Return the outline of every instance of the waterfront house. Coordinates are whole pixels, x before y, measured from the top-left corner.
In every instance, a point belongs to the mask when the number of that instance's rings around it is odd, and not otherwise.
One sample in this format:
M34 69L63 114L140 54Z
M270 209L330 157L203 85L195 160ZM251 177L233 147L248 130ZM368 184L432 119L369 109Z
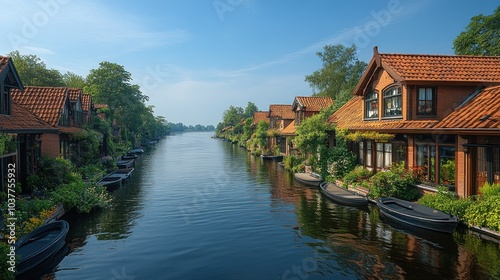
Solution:
M334 104L334 100L330 97L310 96L296 96L292 104L292 110L294 114L294 121L284 128L281 132L282 139L284 139L285 145L280 146L282 152L286 155L290 155L293 145L291 141L296 134L296 127L301 125L302 121L312 116L318 114L322 110L328 108Z
M80 140L75 140L73 136L82 132L81 125L82 121L79 116L76 120L74 116L75 112L81 116L81 105L73 104L75 106L80 106L72 111L71 103L69 95L69 89L65 87L43 87L29 86L24 88L24 92L17 90L13 90L12 97L15 101L41 119L57 129L55 133L43 133L41 140L41 150L42 156L54 157L62 156L67 159L76 158L75 152L80 144Z
M270 124L269 113L268 111L255 111L253 117L253 126L257 126L259 122L264 121Z
M295 114L292 109L292 105L273 104L269 106L269 111L268 115L270 122L269 129L275 131L277 135L269 138L269 147L273 147L278 146L281 154L286 153L287 148L286 144L286 140L282 135L281 137L281 132L288 126L293 123L295 118Z
M16 174L16 182L21 183L22 186L26 186L26 178L34 172L36 165L36 160L40 155L40 144L42 135L46 133L57 133L57 129L37 117L12 99L12 91L15 89L22 93L24 89L20 79L11 58L0 56L0 132L2 133L0 149L0 174L1 178L7 178L9 170L15 170ZM6 180L1 180L0 184L2 191L6 191ZM30 190L23 189L24 193ZM16 168L8 168L13 166Z
M484 181L496 181L500 176L500 124L497 113L500 109L498 84L500 86L500 57L402 54L381 54L375 46L373 56L353 93L354 97L330 117L329 122L346 131L356 140L351 143L351 149L358 154L359 163L371 170L378 171L389 167L392 163L404 161L407 167L416 172L421 183L419 186L422 191L434 190L435 185L446 185L455 190L460 196L465 197L476 194Z

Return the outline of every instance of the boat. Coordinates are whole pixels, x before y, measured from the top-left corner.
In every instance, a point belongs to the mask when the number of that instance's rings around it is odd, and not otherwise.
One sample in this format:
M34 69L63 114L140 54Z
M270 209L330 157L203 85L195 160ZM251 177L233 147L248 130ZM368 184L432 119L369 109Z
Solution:
M140 147L135 147L133 148L127 153L132 154L140 154L144 153L144 149L143 149Z
M138 155L136 154L127 153L127 154L122 156L121 158L122 160L126 160L137 159Z
M283 161L279 161L281 162L278 162L278 165L283 168L285 168L285 163Z
M69 224L63 220L58 220L53 222L46 224L23 236L14 244L16 254L19 258L16 267L18 275L23 274L39 265L45 261L49 260L51 257L66 245L65 240L67 234L69 230Z
M260 155L261 159L268 160L281 161L283 160L283 156L266 155Z
M380 213L385 216L398 222L430 230L447 233L453 233L458 223L457 217L451 215L435 209L422 205L391 197L382 197L377 200L377 205L380 209Z
M134 169L133 167L129 168L119 169L117 170L112 172L105 176L105 178L108 177L120 177L122 181L122 184L129 180Z
M329 182L325 182L320 185L321 191L329 198L333 201L337 203L349 206L365 206L369 204L369 200L365 197L356 192L340 187L333 183Z
M47 279L42 277L46 274L52 273L62 260L69 254L70 248L67 244L64 244L62 248L45 260L28 270L27 270L21 274L16 274L16 280L24 280L43 279Z
M319 187L322 181L322 179L320 175L316 173L310 172L304 172L300 173L295 173L294 175L295 179L302 183L310 186Z
M134 159L131 159L127 160L119 160L115 161L115 163L119 169L123 169L130 168L135 166L135 161Z
M109 174L103 178L99 181L97 183L102 186L106 187L107 191L113 191L120 188L122 183L122 177L120 176L108 176Z

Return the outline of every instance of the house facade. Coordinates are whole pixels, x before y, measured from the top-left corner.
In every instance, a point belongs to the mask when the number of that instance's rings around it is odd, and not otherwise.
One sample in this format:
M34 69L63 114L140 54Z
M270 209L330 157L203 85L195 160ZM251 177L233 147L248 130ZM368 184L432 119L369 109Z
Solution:
M495 86L500 84L500 57L391 54L381 54L375 46L373 56L366 70L354 90L354 97L330 117L329 122L351 133L357 133L357 140L351 143L351 147L358 155L359 163L369 169L376 171L385 169L395 162L405 162L407 168L415 171L424 189L428 186L447 185L461 196L466 197L477 193L482 181L477 178L477 174L485 174L487 181L494 181L496 174L500 175L500 171L496 169L499 149L491 143L499 143L500 129L500 122L495 122L494 111L500 109L498 105L492 112L483 107L485 98L496 94ZM466 108L473 108L482 114L479 119ZM473 127L483 125L480 129ZM488 151L493 153L488 157ZM484 123L479 120L485 118Z
M6 191L8 170L15 169L17 181L23 186L27 186L26 181L27 177L35 172L36 166L36 161L40 155L41 151L40 145L42 136L47 133L57 133L57 129L37 117L28 110L17 103L12 97L12 91L16 90L22 93L24 89L11 58L0 56L0 92L1 96L0 101L0 131L2 134L2 149L0 149L0 173L1 179L0 184L2 191ZM29 190L23 189L23 192L29 192ZM16 168L8 168L14 166ZM4 140L8 138L7 142Z
M52 133L44 133L41 138L41 144L42 156L53 157L63 156L64 158L69 159L73 156L72 151L78 150L79 141L71 139L71 135L82 132L83 117L80 93L74 90L73 97L77 99L71 102L70 93L70 89L63 87L41 87L27 86L22 93L20 90L13 90L12 95L13 100L27 109L36 116L57 129Z
M270 137L269 142L269 147L278 146L281 154L286 154L288 149L287 147L286 138L281 135L281 133L285 128L293 123L295 118L295 114L292 109L292 105L273 104L269 106L268 116L270 122L269 129L276 131L279 135L274 137Z

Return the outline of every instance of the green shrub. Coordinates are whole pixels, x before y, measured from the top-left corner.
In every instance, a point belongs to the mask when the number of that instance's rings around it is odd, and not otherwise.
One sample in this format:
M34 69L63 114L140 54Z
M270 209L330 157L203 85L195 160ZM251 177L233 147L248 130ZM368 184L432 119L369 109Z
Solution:
M343 182L345 186L354 185L357 183L360 183L365 180L372 176L372 172L368 170L362 166L358 166L352 170L343 177Z
M11 253L10 252L10 245L7 244L3 242L0 242L0 279L5 280L11 280L15 279L15 275L13 272L9 271L10 266L11 267L9 263L10 259L10 258L7 254Z
M284 157L283 161L285 166L285 169L291 171L295 173L298 172L302 172L304 169L303 159L302 159L299 157L298 157L291 155L292 156L288 156Z
M74 169L70 162L64 158L60 157L54 159L52 158L42 157L38 165L38 179L36 188L40 189L44 189L53 190L58 186L62 184L66 184L74 180L78 175L74 173Z
M475 197L477 200L470 204L464 216L465 221L469 224L481 227L487 227L494 230L499 231L500 229L500 196L494 195L490 196Z
M406 170L403 163L394 163L388 171L382 171L377 173L369 179L371 183L369 196L373 198L377 198L381 196L388 196L408 200L414 200L418 198L419 194L417 190L413 187L411 185L415 183L416 179L412 172Z
M331 149L328 154L328 173L331 178L336 179L341 179L356 167L357 160L357 156L355 154L348 150L346 144L338 143L338 145Z
M487 182L486 182L483 187L480 188L480 193L481 191L482 195L486 197L491 196L500 196L500 183L496 184L495 183L491 184L490 184Z
M68 209L75 207L79 213L88 213L95 208L103 208L110 204L111 198L105 188L95 183L85 183L81 180L76 180L68 184L63 184L52 193L52 198L55 203L61 203Z

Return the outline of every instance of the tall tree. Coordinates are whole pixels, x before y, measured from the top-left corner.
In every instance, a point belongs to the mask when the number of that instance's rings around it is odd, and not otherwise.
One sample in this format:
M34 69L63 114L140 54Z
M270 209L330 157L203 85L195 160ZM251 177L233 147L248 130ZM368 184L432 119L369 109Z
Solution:
M46 65L40 58L35 55L23 55L18 51L14 51L8 54L12 59L23 84L23 85L28 86L44 86L57 87L64 86L63 76L58 70L54 69L47 69Z
M246 109L245 107L244 116L246 118L253 118L254 113L258 111L258 107L252 102L248 102Z
M500 56L500 6L498 6L492 15L486 16L480 14L471 18L471 20L465 31L461 32L453 42L453 47L456 55L470 55L493 56Z
M62 77L65 84L65 86L72 88L82 88L82 90L85 86L86 85L85 78L74 73L70 72L66 72Z
M321 96L328 96L333 98L336 102L341 101L343 102L348 100L353 90L360 78L367 65L366 63L358 60L357 55L357 49L355 45L348 47L338 44L340 45L325 45L323 51L317 53L318 57L322 60L322 68L309 75L306 76L305 79L313 90L314 95Z

